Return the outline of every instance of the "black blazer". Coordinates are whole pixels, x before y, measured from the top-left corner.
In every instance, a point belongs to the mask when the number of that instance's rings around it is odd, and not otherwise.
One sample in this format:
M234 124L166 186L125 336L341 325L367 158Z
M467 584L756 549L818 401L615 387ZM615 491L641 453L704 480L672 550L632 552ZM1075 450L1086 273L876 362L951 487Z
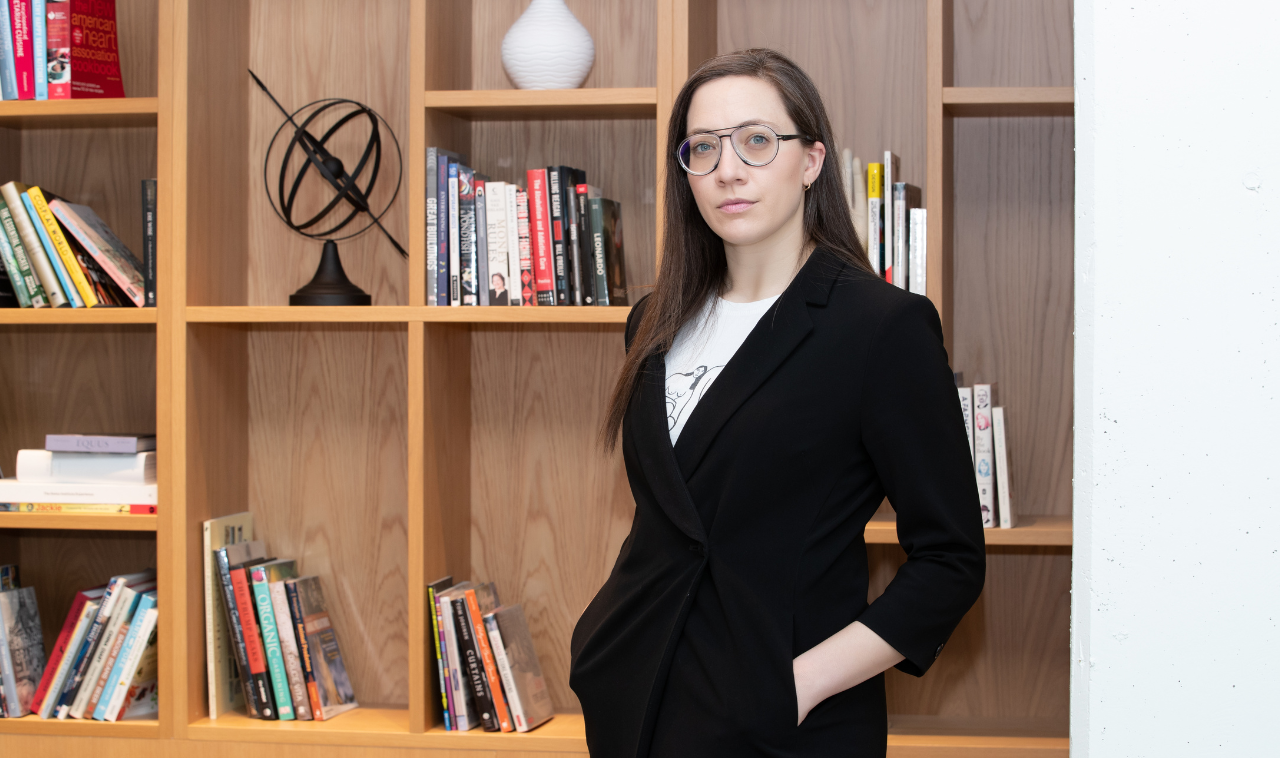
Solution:
M570 682L583 707L589 753L597 758L695 757L885 755L887 723L883 674L821 702L798 728L792 659L858 619L906 657L897 668L918 676L927 670L982 589L985 572L984 540L971 454L936 311L927 298L905 292L818 249L759 322L695 407L673 449L666 422L663 354L647 358L624 420L621 442L636 508L632 527L609 577L574 628ZM908 557L882 596L869 605L864 527L886 495L897 512L898 537ZM646 300L635 305L625 330L628 348Z

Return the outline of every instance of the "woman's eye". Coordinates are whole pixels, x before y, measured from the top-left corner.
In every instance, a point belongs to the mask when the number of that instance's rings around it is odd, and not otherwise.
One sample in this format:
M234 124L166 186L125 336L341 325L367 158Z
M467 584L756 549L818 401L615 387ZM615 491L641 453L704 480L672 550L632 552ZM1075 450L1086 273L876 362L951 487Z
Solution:
M711 145L705 143L701 143L694 146L694 151L705 154L713 149Z
M763 135L752 135L749 139L749 144L753 146L763 146L768 143L768 139Z

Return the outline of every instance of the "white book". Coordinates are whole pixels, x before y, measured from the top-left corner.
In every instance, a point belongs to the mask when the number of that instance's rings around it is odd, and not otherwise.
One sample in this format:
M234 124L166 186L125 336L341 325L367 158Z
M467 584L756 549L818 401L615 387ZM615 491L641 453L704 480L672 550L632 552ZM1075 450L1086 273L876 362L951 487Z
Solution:
M505 234L508 247L508 289L510 293L509 306L521 306L522 289L520 268L517 197L518 187L514 184L505 184L505 216L506 230Z
M139 626L136 641L142 644L134 644L131 648L129 654L121 668L121 677L112 683L113 691L108 702L106 721L116 721L134 677L143 656L150 645L150 641L158 620L158 607L148 609Z
M488 280L477 285L488 289L488 305L498 305L494 301L505 292L509 304L511 289L508 277L508 248L506 218L507 202L506 183L491 181L486 183L486 220L487 250L484 254L488 255ZM499 292L495 286L495 278L500 278L503 293Z
M228 627L220 579L213 555L214 551L230 545L254 540L254 521L250 511L203 521L203 567L206 656L209 718L214 721L222 714L244 706L243 691L232 647L231 633Z
M995 465L994 446L991 418L995 388L994 384L975 384L973 388L974 392L974 431L975 471L984 528L996 527L996 510L994 469Z
M493 613L485 614L483 618L489 642L502 683L507 706L510 711L510 717L518 732L526 732L530 728L522 706L518 690L505 649L496 617Z
M866 251L873 270L878 274L883 275L880 263L880 241L882 237L882 224L881 215L883 200L879 197L868 197L868 211L867 215L868 225Z
M992 422L994 446L996 485L999 522L1000 528L1013 528L1016 524L1016 517L1012 505L1006 437L1006 428L1003 407L992 407Z
M974 457L974 435L973 412L973 387L958 387L958 393L966 429L967 437L971 454L971 461Z
M909 290L913 293L927 296L927 210L920 208L909 209L910 218L909 227L910 231L908 273Z
M99 680L103 673L104 666L122 626L126 626L132 621L133 613L141 593L155 589L156 584L155 580L131 586L123 586L112 594L113 609L105 627L92 654L92 658L83 680L67 713L70 718L84 719L86 707Z
M129 454L54 452L41 449L28 449L18 451L16 466L16 477L20 482L41 483L79 483L156 484L156 455L154 451Z
M894 256L893 187L894 183L900 181L899 157L888 149L884 154L882 173L883 179L883 188L882 197L885 204L883 218L883 247L885 259L885 265L890 274L888 281L899 286L899 277L903 275L895 269L893 260Z
M452 690L452 709L453 724L456 731L467 731L478 725L479 721L468 701L469 690L463 672L452 604L453 598L462 594L472 584L468 582L445 591L436 597L443 624L449 669L449 683Z
M36 503L156 505L158 501L157 484L112 484L104 483L86 484L42 483L20 482L15 479L0 479L0 503Z

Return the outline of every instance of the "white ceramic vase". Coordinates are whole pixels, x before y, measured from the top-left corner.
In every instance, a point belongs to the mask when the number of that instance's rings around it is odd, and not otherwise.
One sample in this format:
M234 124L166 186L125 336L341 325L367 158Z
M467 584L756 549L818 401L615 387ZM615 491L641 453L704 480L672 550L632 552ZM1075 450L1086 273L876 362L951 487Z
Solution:
M586 29L565 5L564 0L532 0L531 4L505 35L502 45L502 58L505 70L514 84L521 89L569 89L579 87L588 75L594 60L594 42Z

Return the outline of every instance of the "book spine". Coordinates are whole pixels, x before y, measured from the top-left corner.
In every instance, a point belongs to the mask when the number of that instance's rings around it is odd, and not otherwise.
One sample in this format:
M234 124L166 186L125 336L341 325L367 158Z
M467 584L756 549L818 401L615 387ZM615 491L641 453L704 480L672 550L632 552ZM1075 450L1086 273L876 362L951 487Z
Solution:
M500 182L491 182L486 185L486 216L487 258L488 262L487 277L480 284L489 304L493 306L503 306L510 305L511 291L511 281L509 277L509 241L507 235L506 215L508 203L508 184ZM495 278L501 282L501 293L495 285Z
M8 207L8 197L11 193L15 202L19 202L16 191L12 193L7 192L0 186L0 192L6 200L0 206L0 224L3 228L4 233L19 260L26 257L48 304L54 307L69 305L53 270L42 250L29 250L22 239L17 225L16 218Z
M907 187L906 183L898 182L893 187L893 254L894 284L902 289L908 288L908 278L909 272L906 265L907 219L908 204L907 195Z
M518 197L520 190L516 185L509 183L506 187L506 226L509 305L519 307L522 303L522 291L520 262L519 207Z
M621 214L621 207L616 201L605 198L601 202L604 224L603 246L605 255L606 278L611 305L628 305L628 298L626 279L626 271L625 250L622 237Z
M274 720L278 718L275 708L266 665L266 657L255 615L254 603L245 568L236 568L229 571L234 592L234 599L239 612L248 664L248 677L260 717L267 720Z
M511 720L516 731L525 732L529 730L528 725L520 699L518 689L508 660L498 624L495 616L491 613L484 616L484 622L487 633L489 644L493 652L493 657L501 679L502 686L510 713Z
M882 259L887 282L898 284L897 278L899 274L894 269L893 199L892 195L894 183L898 181L899 175L896 156L890 151L885 151L882 172L883 181L882 192L882 234L883 238L882 249Z
M457 633L460 652L460 663L463 669L463 676L470 694L475 703L475 708L484 731L499 731L500 728L494 716L494 704L490 693L469 617L466 598L459 597L452 600L455 626Z
M867 253L873 269L877 274L884 275L883 262L883 217L882 213L883 191L883 163L869 163L867 169L867 188L868 216Z
M123 504L107 504L99 503L89 504L67 503L40 503L21 502L17 503L0 503L0 512L37 513L72 513L95 514L132 515L156 515L157 507L153 505Z
M45 57L49 100L69 99L71 95L71 52L72 44L70 24L70 11L71 3L52 0L46 4L46 40Z
M31 303L32 307L49 307L49 302L47 296L28 255L16 233L16 227L11 236L5 227L12 227L12 221L4 204L0 200L0 248L11 254L17 265L17 270L22 278ZM0 0L0 8L4 8L4 2Z
M82 593L77 593L58 636L46 661L45 669L34 696L32 707L34 711L39 711L54 679L58 669L66 653L68 645L83 609L88 600L87 596Z
M313 720L306 684L301 665L300 650L283 581L269 582L270 598L288 682L288 686L295 715L298 720Z
M460 252L459 274L461 306L474 306L478 304L476 297L476 225L474 171L467 167L460 166L458 186L459 204L459 230Z
M33 223L39 221L38 232L43 230L51 247L62 262L72 282L79 293L86 307L93 307L99 304L99 300L94 293L48 205L43 193L39 187L32 187L25 194L35 212Z
M440 626L440 617L437 598L433 587L428 587L427 593L428 610L431 615L431 625L433 645L435 652L438 684L440 688L442 711L446 732L453 729L451 722L448 684L446 670L447 666Z
M554 279L556 305L572 305L572 295L569 285L565 246L562 172L555 167L548 167L546 171L547 178L548 224L550 234Z
M324 721L323 710L313 664L309 642L306 636L304 621L300 598L295 584L287 580L284 584L289 607L291 619L298 642L300 664L314 721Z
M562 187L564 203L566 254L571 273L570 286L573 293L573 305L594 305L594 298L589 298L584 287L584 278L589 275L589 269L584 273L584 259L580 245L577 206L578 206L576 185L567 180Z
M146 179L141 182L143 217L143 231L144 297L146 307L156 307L156 245L157 179Z
M448 174L449 235L448 239L449 255L449 306L462 306L460 274L460 233L459 166L456 162L449 161Z
M538 305L536 286L536 275L534 269L528 195L527 191L522 189L517 191L517 222L518 262L520 273L521 305L530 307Z
M103 641L103 649L107 649L107 654L104 658L102 666L79 717L83 718L86 714L91 718L96 718L95 711L101 700L126 641L130 626L126 624L120 626L111 638Z
M58 221L71 233L136 307L145 307L144 284L142 274L132 267L136 264L120 256L120 252L126 253L131 260L133 255L126 250L102 250L94 239L103 240L99 233L112 234L104 226L100 229L94 229L95 235L88 234L74 214L66 209L61 201L55 200L50 207Z
M968 441L971 454L971 460L975 457L974 442L973 413L973 387L960 387L957 388Z
M475 703L464 677L465 665L462 661L456 625L453 618L454 611L452 599L445 597L440 602L447 663L449 667L450 705L455 730L467 731L475 726Z
M154 645L155 631L158 615L158 608L152 607L139 614L138 621L130 631L132 639L127 657L124 657L117 673L113 680L109 697L102 711L102 720L117 721L124 713L126 708L132 701L133 681L142 659ZM95 718L99 717L95 711Z
M0 0L0 98L7 101L18 99L14 52L10 16L10 4L4 0Z
M997 525L995 517L994 476L994 453L991 423L992 393L992 386L985 384L974 384L975 471L984 528L991 528Z
M551 306L557 303L552 242L549 217L548 178L546 169L534 169L527 172L529 186L528 195L530 232L534 271L534 281L538 306Z
M104 628L114 608L113 602L116 595L124 585L124 580L115 580L107 587L97 613L85 636L70 668L55 707L57 717L60 721L66 718L82 683L88 667L92 661L92 656Z
M84 307L84 303L60 257L48 237L29 196L24 192L19 195L19 202L23 207L23 214L27 219L31 238L23 237L29 249L38 248L43 252L54 272L63 293L72 307Z
M506 705L501 682L475 591L469 588L465 594L469 619L472 625L477 650L493 704L495 718L501 731L510 732L513 728Z
M259 718L257 700L253 693L250 666L244 634L244 627L240 618L240 613L231 576L226 550L223 548L215 551L215 558L218 581L222 596L227 625L231 638L233 651L239 671L243 697L250 717Z
M579 278L582 292L582 305L597 306L597 278L601 272L597 271L594 249L590 232L588 197L588 185L578 183L574 188L574 203L573 245L581 274Z
M438 284L437 280L438 270L437 265L439 248L437 243L439 230L437 213L438 203L437 191L438 161L438 152L436 147L427 147L426 225L427 257L427 295L426 302L428 306L437 306Z
M2 614L0 614L0 692L3 696L3 706L0 710L0 716L6 716L12 718L19 718L25 715L22 711L16 684L16 678L6 626Z
M132 620L119 634L120 644L115 660L109 663L109 668L104 672L101 688L97 694L97 698L86 711L96 720L104 720L111 711L111 703L116 697L118 689L121 685L120 679L126 676L132 678L132 671L129 666L130 659L136 659L136 647L146 641L138 639L142 629L145 625L147 612L155 608L156 598L155 593L148 593L140 598ZM126 679L124 686L129 685Z
M31 20L32 0L8 0L10 8L10 29L15 61L15 71L18 100L30 100L35 98L34 65Z
M997 508L1000 527L1006 529L1016 527L1016 517L1012 507L1012 495L1010 487L1011 473L1009 469L1006 436L1006 425L1003 407L992 407L992 418L993 446L995 465Z
M589 222L590 226L592 253L595 275L596 300L598 305L608 306L611 302L607 277L604 237L604 225L603 202L601 198L589 198L587 202L590 216Z
M31 308L33 305L27 281L20 272L17 261L12 249L0 234L0 269L3 269L11 284L15 296L21 308Z
M476 258L475 265L475 284L477 304L481 306L489 306L489 256L488 247L489 243L488 232L487 183L483 180L476 179L474 183L475 191L475 210L474 214Z
M275 702L277 718L282 721L295 720L290 688L269 588L265 570L260 567L254 567L251 571L251 587L262 637L263 652Z
M47 23L46 0L32 0L32 12L31 16L34 84L35 100L48 100L48 73L46 57L47 53Z
M927 261L926 256L927 222L926 209L914 208L909 210L910 218L909 267L908 278L910 291L916 294L927 295Z
M441 155L438 159L436 192L437 196L437 214L438 226L436 242L437 252L436 295L436 305L441 306L450 306L450 258L449 249L451 217L450 211L449 172L449 161L446 156Z

